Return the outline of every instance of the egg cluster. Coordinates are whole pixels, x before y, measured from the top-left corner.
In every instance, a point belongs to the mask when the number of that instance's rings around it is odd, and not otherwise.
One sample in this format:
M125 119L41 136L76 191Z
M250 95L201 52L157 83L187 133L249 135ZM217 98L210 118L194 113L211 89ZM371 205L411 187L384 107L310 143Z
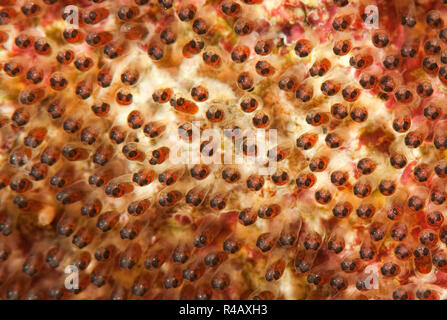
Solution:
M0 0L0 298L7 299L442 299L447 297L447 226L444 222L447 196L447 108L447 0L388 0L181 0ZM199 162L180 163L173 161L173 149L190 149L195 133L209 129L225 131L221 145L205 135L199 142ZM242 164L213 161L224 143L233 147L234 155L254 156L266 152L264 164ZM270 130L277 130L277 141L264 150L250 139L240 138L248 131ZM78 273L75 286L67 284L67 266ZM260 174L259 168L275 163L276 169L269 175Z

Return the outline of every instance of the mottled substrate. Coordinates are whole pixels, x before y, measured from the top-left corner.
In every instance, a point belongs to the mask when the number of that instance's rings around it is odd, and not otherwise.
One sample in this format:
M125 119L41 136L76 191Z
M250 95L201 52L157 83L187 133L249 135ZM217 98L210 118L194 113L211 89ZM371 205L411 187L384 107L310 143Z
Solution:
M444 215L446 165L444 161L446 142L443 103L447 70L445 53L447 8L438 1L261 1L178 1L171 6L170 1L81 1L79 28L71 29L63 20L66 1L25 2L1 1L1 20L0 137L1 141L0 204L0 284L1 298L128 299L444 299L444 271L446 267ZM178 142L179 126L183 149L187 149L192 121L201 121L202 128L278 129L278 171L270 176L259 177L256 166L174 165L164 155ZM72 263L81 269L79 293L64 289L64 268ZM362 14L368 5L378 5L380 31L366 29Z

